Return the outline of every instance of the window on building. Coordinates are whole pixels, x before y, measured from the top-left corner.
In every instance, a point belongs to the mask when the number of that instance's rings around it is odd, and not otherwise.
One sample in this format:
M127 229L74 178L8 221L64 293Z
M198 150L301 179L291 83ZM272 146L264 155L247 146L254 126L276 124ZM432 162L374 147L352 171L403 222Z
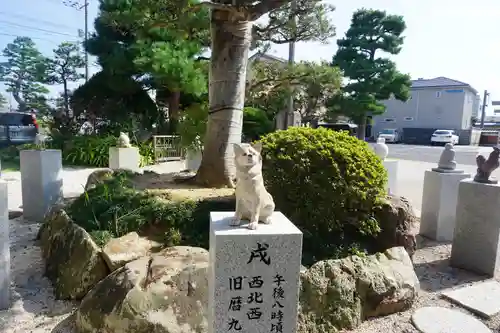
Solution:
M436 98L440 98L441 96L441 91L437 91L436 94Z
M405 117L404 120L407 121L412 121L415 119L412 117Z
M393 118L386 118L385 117L384 122L395 122L395 119Z

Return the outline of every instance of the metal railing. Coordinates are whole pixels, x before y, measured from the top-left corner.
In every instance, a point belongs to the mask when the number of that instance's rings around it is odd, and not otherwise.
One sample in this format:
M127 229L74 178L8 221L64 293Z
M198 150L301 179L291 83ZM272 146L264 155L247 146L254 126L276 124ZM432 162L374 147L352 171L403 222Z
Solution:
M184 157L184 153L181 144L180 136L170 135L155 135L153 137L154 153L155 163L170 161L182 160Z

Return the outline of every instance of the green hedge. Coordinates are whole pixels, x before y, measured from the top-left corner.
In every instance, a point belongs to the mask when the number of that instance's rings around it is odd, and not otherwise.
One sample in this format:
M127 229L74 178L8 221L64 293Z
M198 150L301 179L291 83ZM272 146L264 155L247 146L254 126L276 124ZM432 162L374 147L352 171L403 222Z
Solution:
M380 230L379 226L373 214L374 210L386 195L385 186L388 177L381 160L376 156L366 143L343 132L335 132L324 128L317 129L293 127L285 131L277 131L262 138L263 148L263 172L267 188L274 198L277 208L290 218L304 233L304 259L306 264L327 258L337 258L367 250L367 245Z

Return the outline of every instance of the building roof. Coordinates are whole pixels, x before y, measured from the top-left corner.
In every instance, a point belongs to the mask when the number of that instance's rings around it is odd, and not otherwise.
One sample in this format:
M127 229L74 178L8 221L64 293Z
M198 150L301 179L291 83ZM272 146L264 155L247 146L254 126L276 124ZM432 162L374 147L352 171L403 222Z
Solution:
M477 92L472 86L467 83L460 81L441 76L442 77L438 77L430 79L426 79L420 78L416 80L412 80L412 88L418 88L439 87L466 87L474 91L477 95Z
M263 53L257 52L249 58L249 60L253 60L258 58L261 59L263 58L266 59L281 62L285 63L289 62L286 59L275 56L267 53Z

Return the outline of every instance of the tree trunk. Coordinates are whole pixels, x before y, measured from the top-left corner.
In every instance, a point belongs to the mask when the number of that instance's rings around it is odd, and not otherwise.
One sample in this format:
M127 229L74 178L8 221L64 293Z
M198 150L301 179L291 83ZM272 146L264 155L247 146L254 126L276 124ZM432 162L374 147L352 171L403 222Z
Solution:
M179 122L180 112L180 92L178 91L173 91L175 92L171 92L169 99L168 105L169 121L169 125L170 133L173 134L177 133L177 126Z
M156 94L155 101L157 105L158 109L158 123L157 134L164 135L168 133L168 117L166 112L168 103L169 95L170 94L168 90L164 88L156 88Z
M67 118L68 120L69 118L69 101L68 94L67 83L65 79L63 82L63 90L64 106L65 114Z
M357 123L358 127L357 138L364 141L365 139L366 128L367 122L367 118L366 116L362 116L358 121Z
M234 167L234 157L233 144L241 142L247 65L249 48L251 43L251 32L253 23L251 21L239 20L227 11L212 9L211 16L211 26L212 48L209 88L209 114L202 161L195 180L200 184L210 187L233 187Z

